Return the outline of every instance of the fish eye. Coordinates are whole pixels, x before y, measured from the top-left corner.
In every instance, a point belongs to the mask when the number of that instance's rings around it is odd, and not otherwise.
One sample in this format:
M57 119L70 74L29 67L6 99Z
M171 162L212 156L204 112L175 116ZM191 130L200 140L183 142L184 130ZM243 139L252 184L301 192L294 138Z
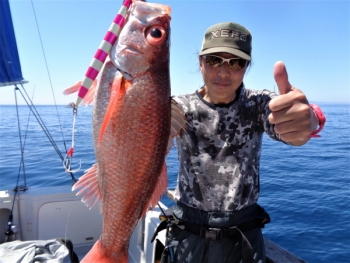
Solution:
M165 29L161 26L159 25L155 25L157 26L153 26L146 30L146 38L147 42L151 45L160 45L164 43L167 39L167 33Z
M152 28L150 32L150 35L155 38L160 38L162 35L162 33L160 29L158 28Z

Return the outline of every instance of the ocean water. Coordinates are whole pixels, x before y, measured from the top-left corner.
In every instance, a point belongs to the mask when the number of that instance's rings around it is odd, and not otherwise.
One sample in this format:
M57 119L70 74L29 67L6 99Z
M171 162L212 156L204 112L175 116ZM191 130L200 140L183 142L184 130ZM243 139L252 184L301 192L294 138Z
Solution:
M261 191L259 202L270 214L272 222L263 229L264 235L284 248L308 262L327 263L350 262L350 121L350 104L320 104L327 118L327 123L319 138L310 140L307 144L301 147L288 146L264 137L260 173ZM15 187L19 178L19 185L25 184L30 188L64 185L72 183L70 175L64 172L61 159L33 115L27 106L18 106L20 129L18 128L17 113L16 107L0 105L0 189L11 189ZM73 115L72 110L63 106L36 106L36 109L61 153L70 148L71 140ZM91 125L91 107L80 107L75 128L75 150L72 169L78 168L81 159L81 170L74 174L78 179L94 162L94 152L92 144ZM169 180L169 188L175 188L178 166L176 149L172 149L166 160L168 168ZM19 129L24 147L25 180L23 174L19 173L21 160L21 152L19 144ZM168 199L163 197L163 202L169 206L173 203Z

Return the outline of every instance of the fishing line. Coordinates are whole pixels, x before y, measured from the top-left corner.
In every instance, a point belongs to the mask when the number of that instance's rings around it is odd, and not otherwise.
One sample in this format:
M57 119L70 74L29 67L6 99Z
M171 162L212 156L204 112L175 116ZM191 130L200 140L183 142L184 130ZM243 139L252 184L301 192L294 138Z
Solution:
M33 0L31 0L32 7L36 24L37 29L41 46L42 51L44 59L47 72L51 89L55 106L56 110L57 117L59 122L60 130L61 128L61 133L63 140L63 142L65 142L64 134L63 132L59 114L58 111L55 95L53 89L53 87L49 70L45 52L42 40L40 31L36 14L34 6ZM65 149L66 151L68 150L66 149ZM66 146L64 143L65 146L66 148Z
M72 211L73 207L71 207L68 214L66 222L65 233L64 237L65 239L66 241L67 239L68 226L68 222ZM78 200L77 196L75 201L78 201L77 198Z

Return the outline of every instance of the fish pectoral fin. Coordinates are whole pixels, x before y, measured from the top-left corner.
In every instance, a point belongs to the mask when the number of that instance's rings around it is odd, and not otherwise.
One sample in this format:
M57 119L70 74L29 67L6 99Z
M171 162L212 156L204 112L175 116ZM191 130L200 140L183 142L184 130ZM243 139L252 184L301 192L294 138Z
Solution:
M118 76L114 78L110 85L110 93L111 91L109 103L101 126L98 142L98 146L102 140L102 138L107 127L112 117L114 112L118 106L118 97L122 96L122 94L118 94L119 92L122 88L122 83L123 77L120 73Z
M168 148L167 153L169 153L170 148L174 146L174 145L173 141L175 137L179 135L181 130L183 130L187 123L187 122L184 116L184 112L183 110L176 101L172 99L171 102L171 125L170 136L168 142Z
M113 80L110 85L110 93L111 91L110 99L104 118L103 122L101 126L98 143L98 146L102 140L102 138L109 123L113 115L113 113L117 111L122 101L124 95L126 91L131 85L131 83L124 78L121 74L118 74Z
M78 182L75 183L72 188L72 191L79 190L76 195L80 195L82 196L82 200L81 201L90 209L95 205L98 200L100 200L101 196L99 189L98 180L98 168L97 164L94 164L91 168L86 171L86 172L83 176L79 178Z
M165 161L164 161L160 176L159 175L159 180L158 180L152 195L151 196L143 210L142 215L143 216L145 216L149 208L153 209L157 204L160 199L161 196L166 192L168 183L167 169Z

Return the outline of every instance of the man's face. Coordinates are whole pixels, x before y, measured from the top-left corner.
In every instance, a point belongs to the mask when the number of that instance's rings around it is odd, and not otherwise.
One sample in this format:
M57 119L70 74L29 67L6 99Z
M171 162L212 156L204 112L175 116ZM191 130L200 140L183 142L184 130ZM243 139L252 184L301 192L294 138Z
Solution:
M208 101L215 104L224 103L228 103L232 101L235 97L236 92L243 80L244 75L247 67L247 63L243 64L243 66L238 70L236 66L230 67L226 61L221 65L216 67L211 65L211 63L207 63L205 58L199 56L200 69L202 73L205 86L205 94L203 98ZM238 58L231 54L222 52L222 53L209 54L221 57L227 59L234 58Z

